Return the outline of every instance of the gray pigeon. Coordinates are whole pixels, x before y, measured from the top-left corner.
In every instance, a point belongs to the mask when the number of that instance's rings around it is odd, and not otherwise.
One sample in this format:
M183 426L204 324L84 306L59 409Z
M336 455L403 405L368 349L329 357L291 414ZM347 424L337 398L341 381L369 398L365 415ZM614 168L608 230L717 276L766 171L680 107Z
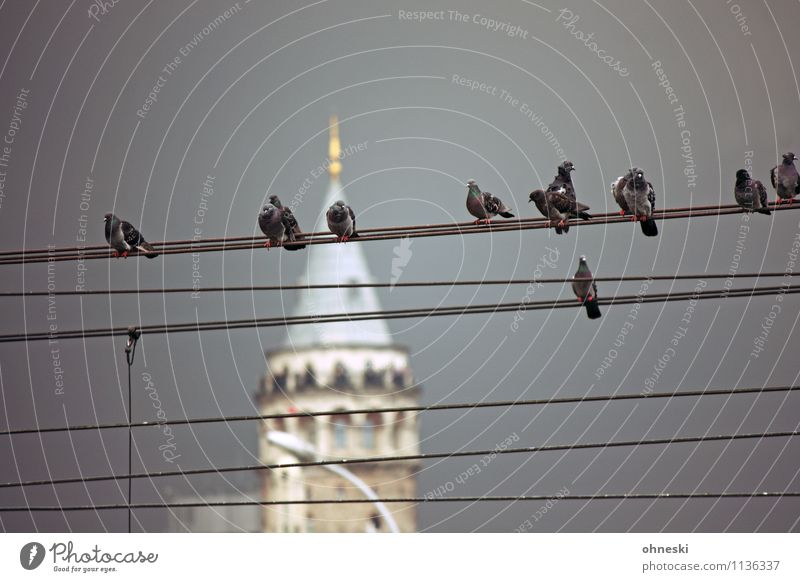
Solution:
M337 236L338 242L346 242L352 238L359 238L356 229L356 219L353 209L340 200L334 203L327 211L326 216L328 227L333 234Z
M153 247L148 243L137 229L129 222L120 220L114 213L109 213L104 215L105 233L105 237L108 243L114 251L114 256L126 258L130 252L134 250L151 259L158 256Z
M286 250L291 251L300 250L306 248L306 244L295 244L298 235L302 235L302 231L291 209L288 207L283 206L277 195L270 195L269 200L271 204L281 211L281 220L284 226L285 233L283 246Z
M618 199L617 190L624 201L627 208L623 208L623 212L631 213L633 221L640 221L642 232L647 236L657 236L658 230L655 222L652 217L655 206L655 193L651 183L646 180L642 170L634 167L624 177L622 181L616 181L614 189L614 198Z
M767 206L767 193L765 188L761 182L757 180L752 180L748 172L744 169L739 169L736 174L736 180L734 192L735 198L738 204L743 208L751 212L755 211L763 214L770 215L771 213Z
M261 230L267 238L264 246L269 250L273 244L278 245L282 245L285 238L285 227L282 218L283 210L270 203L264 206L258 216L258 223Z
M627 179L623 176L619 176L611 185L611 189L612 195L621 209L619 214L622 216L632 214L628 206L623 193Z
M800 193L800 176L793 162L798 159L792 152L784 153L782 163L771 170L771 181L773 186L776 190L778 198L776 203L780 204L785 201L790 204L793 202L795 196Z
M587 264L585 256L581 256L579 260L579 266L573 278L572 287L573 291L578 299L586 308L589 319L596 319L601 317L597 299L597 287L592 274Z
M477 219L474 224L484 222L488 224L493 216L499 215L505 218L510 218L514 217L509 208L498 198L487 192L482 192L474 180L470 180L467 184L468 189L466 205L468 212Z
M568 232L569 226L566 221L572 218L578 217L585 220L589 220L593 217L586 212L590 207L577 201L569 196L563 187L561 190L550 190L546 192L538 188L529 194L529 202L534 202L539 211L546 217L551 225L555 225L556 234L562 234Z

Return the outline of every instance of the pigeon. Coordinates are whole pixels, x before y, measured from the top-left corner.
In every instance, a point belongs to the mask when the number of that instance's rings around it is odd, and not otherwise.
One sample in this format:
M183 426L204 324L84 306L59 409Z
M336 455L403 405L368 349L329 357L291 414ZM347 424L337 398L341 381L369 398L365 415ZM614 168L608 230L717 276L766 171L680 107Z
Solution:
M558 166L557 173L553 181L548 187L547 191L557 191L565 194L573 200L577 199L576 198L574 187L571 178L571 172L575 170L574 164L570 161L565 161L560 165Z
M343 201L339 200L334 203L327 211L326 217L329 230L337 237L338 242L346 242L352 238L359 238L356 229L356 218L354 212L350 206L346 205Z
M578 217L585 220L589 220L593 217L586 212L590 207L575 200L562 190L544 192L542 189L537 189L529 194L529 202L534 202L539 211L548 219L550 225L555 224L555 229L557 234L562 234L569 231L569 226L566 221L572 218Z
M578 299L586 308L589 319L596 319L601 317L597 299L597 287L592 274L587 264L585 256L581 256L579 260L579 266L573 278L572 287L573 291Z
M626 178L623 176L619 176L611 185L611 189L612 195L621 209L619 213L622 216L631 214L623 193L626 182Z
M258 223L261 230L267 238L264 246L269 250L273 244L278 245L283 244L286 230L282 219L283 213L282 209L277 207L273 203L268 203L262 209L258 216Z
M757 180L752 180L748 172L744 169L741 169L736 172L736 180L734 192L735 198L738 204L743 208L751 212L755 211L763 214L770 215L771 213L767 206L767 193L765 188L761 182Z
M468 212L477 219L474 224L480 224L481 222L490 223L492 217L498 215L506 218L510 218L514 217L509 208L498 198L487 192L482 192L477 184L474 180L470 180L467 184L468 189L466 205Z
M129 222L120 220L117 216L112 213L108 213L104 215L105 231L105 237L108 243L114 251L114 257L120 257L127 258L128 254L134 249L148 258L152 259L158 256L151 244L147 242L138 230Z
M571 161L564 161L558 168L558 172L554 179L545 192L539 189L533 191L529 196L529 202L534 202L539 210L551 223L555 222L557 235L569 232L569 225L565 222L571 218L579 217L587 221L593 217L585 211L590 207L577 201L570 173L576 169Z
M285 234L284 240L289 242L284 242L283 246L286 250L291 251L300 250L306 248L306 244L294 244L298 235L303 234L291 209L282 205L280 200L277 195L270 195L269 200L271 204L281 211L281 219L284 226Z
M780 204L785 201L790 204L793 202L795 196L800 193L800 176L793 162L798 159L792 152L784 153L782 163L771 170L771 181L774 188L776 189L778 198L776 203Z
M652 217L655 206L655 193L651 183L646 180L642 170L634 167L621 179L617 180L613 185L614 198L620 203L623 213L630 213L633 221L640 221L642 232L647 236L657 236L658 232L656 224ZM622 206L621 200L624 200L625 206Z

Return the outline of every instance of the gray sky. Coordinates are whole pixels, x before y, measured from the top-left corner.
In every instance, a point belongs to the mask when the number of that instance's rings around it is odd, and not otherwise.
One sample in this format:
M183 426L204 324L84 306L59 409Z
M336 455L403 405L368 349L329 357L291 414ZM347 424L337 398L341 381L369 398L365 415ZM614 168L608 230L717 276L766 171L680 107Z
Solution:
M634 164L645 169L663 207L731 203L735 170L749 166L764 183L780 152L800 149L797 113L800 90L791 57L800 51L796 2L583 2L431 2L407 5L390 2L120 2L103 15L86 0L73 3L6 1L0 9L0 134L12 138L0 200L0 248L76 245L85 228L87 244L103 243L102 216L111 210L138 225L151 240L191 238L199 218L202 237L256 233L256 212L269 190L289 200L305 190L296 214L302 225L318 221L328 178L314 176L326 153L328 115L339 113L343 146L366 144L343 162L342 183L363 227L467 220L464 182L473 178L526 217L535 213L526 195L551 180L561 159L574 160L577 196L598 212L615 211L607 184ZM515 332L513 313L389 322L396 341L409 347L425 403L639 392L649 383L655 390L796 384L797 299L789 295L776 319L768 319L775 297L700 302L644 305L632 321L630 307L604 308L602 320L589 322L581 309L525 313ZM598 275L784 271L800 224L794 211L743 220L740 216L664 221L658 238L646 239L635 225L579 228L562 237L540 231L414 240L401 280L499 278L571 275L582 253ZM507 456L455 488L453 495L653 492L798 490L797 441L775 440ZM490 447L515 434L526 445L796 429L797 396L767 395L427 414L422 419L423 452ZM706 501L559 502L534 521L539 504L430 504L419 508L420 528L426 531L512 531L530 516L531 531L797 530L800 501ZM0 345L0 425L12 428L121 421L126 381L122 339ZM144 338L134 370L134 416L155 418L141 374L150 374L167 417L252 413L265 350L278 344L285 330L270 329ZM50 276L58 289L72 289L84 275L88 288L191 285L195 267L204 285L293 282L304 272L306 254L255 251L141 260L58 264ZM59 329L278 315L292 310L293 295L57 299L54 313ZM0 439L2 481L127 471L125 433L33 436ZM240 424L175 430L182 468L255 462L255 426ZM380 290L384 308L521 301L526 288ZM53 515L0 514L4 530L122 530L123 512ZM114 484L0 491L0 504L118 502L123 496ZM231 491L255 485L255 475L135 484L134 501L158 500L158 494ZM49 323L46 299L2 299L3 331L46 330ZM453 480L476 460L462 459L425 464L417 482L420 496ZM47 288L48 266L3 267L2 290ZM389 280L395 241L363 245L375 279ZM158 433L140 433L139 446L146 469L165 470ZM163 512L140 512L140 527L157 531L167 526ZM636 293L640 284L605 284L599 294ZM569 296L569 288L537 288L533 300ZM766 318L766 350L750 356ZM613 348L618 356L602 376L596 372ZM57 394L54 356L63 371L63 394ZM422 8L438 12L428 21L408 17ZM633 321L621 347L613 341ZM202 196L211 175L215 194ZM672 287L692 291L696 281Z

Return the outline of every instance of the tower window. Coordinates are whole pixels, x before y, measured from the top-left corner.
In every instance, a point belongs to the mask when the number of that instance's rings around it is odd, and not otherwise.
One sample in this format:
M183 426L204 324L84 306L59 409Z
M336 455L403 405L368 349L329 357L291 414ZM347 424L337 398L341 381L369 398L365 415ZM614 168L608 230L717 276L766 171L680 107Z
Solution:
M347 426L344 421L334 421L334 439L335 447L341 449L347 447Z
M374 426L370 420L367 420L364 424L362 428L362 442L363 448L368 449L373 449L375 445L374 438Z

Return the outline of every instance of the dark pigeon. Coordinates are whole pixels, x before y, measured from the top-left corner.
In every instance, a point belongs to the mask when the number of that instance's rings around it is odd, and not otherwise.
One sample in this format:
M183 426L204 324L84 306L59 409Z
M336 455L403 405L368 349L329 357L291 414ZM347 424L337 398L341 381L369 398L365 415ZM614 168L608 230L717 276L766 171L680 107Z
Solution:
M655 222L652 216L655 209L655 192L651 183L646 180L642 170L634 167L624 176L623 181L615 183L615 199L617 199L616 189L619 189L621 197L624 199L627 210L623 207L623 211L632 214L632 220L640 221L642 232L647 236L657 236L658 230Z
M557 234L562 234L569 231L569 226L566 222L571 218L579 218L587 220L592 218L588 211L590 207L575 200L562 190L558 191L550 191L546 192L538 188L529 194L529 202L534 202L537 208L548 220L550 225L554 225Z
M336 235L339 242L346 242L352 238L359 238L356 229L356 219L353 209L340 200L334 203L327 211L326 216L328 227L331 232Z
M739 169L736 174L736 180L734 192L735 198L738 204L743 208L751 212L758 212L763 214L770 215L771 213L768 208L767 193L765 188L761 182L757 180L752 180L748 172L743 169Z
M509 208L498 198L487 192L482 192L474 180L470 180L467 184L468 189L466 205L467 209L472 216L476 217L475 225L481 222L489 223L493 216L499 215L505 218L510 218L514 217Z
M158 256L153 247L148 243L137 229L129 222L120 220L114 213L109 213L104 216L105 230L105 237L108 243L114 251L114 256L126 258L130 252L134 250L148 258L152 259Z
M283 206L277 195L270 195L269 198L270 203L281 211L281 220L284 226L285 238L283 246L287 251L294 251L306 248L305 244L295 243L298 235L302 235L302 231L291 209L288 207Z
M576 200L576 196L574 186L571 178L571 174L575 169L574 164L570 161L564 161L557 169L557 174L554 178L553 182L547 187L547 192L556 191L563 193L573 200Z
M587 264L585 256L581 256L579 260L579 266L573 278L572 287L573 291L578 299L586 308L589 319L596 319L601 317L601 313L599 309L597 297L597 287L592 274Z
M776 203L780 204L786 202L791 204L797 194L800 194L800 176L793 162L798 159L792 152L784 153L782 163L771 170L771 181L773 186L776 190L778 198Z

